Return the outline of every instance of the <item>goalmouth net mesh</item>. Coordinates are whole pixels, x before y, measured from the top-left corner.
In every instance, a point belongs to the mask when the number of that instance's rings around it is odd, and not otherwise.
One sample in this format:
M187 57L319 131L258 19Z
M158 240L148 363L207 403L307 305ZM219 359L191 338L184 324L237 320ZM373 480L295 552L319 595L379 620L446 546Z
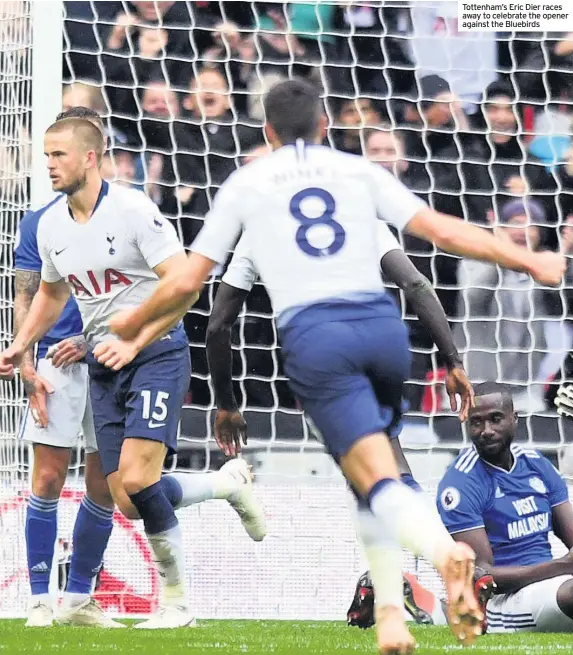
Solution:
M430 0L426 2L64 2L63 108L81 104L98 110L106 123L110 147L103 162L103 176L144 190L170 219L187 247L196 235L218 188L235 168L265 153L261 98L272 84L291 75L307 76L322 88L329 124L328 143L348 152L362 153L391 170L435 209L494 228L526 246L573 248L568 216L573 212L573 160L569 154L573 57L569 37L554 35L457 33L457 2ZM347 514L345 492L338 473L308 429L285 380L270 303L262 285L255 286L233 334L235 391L250 428L247 455L264 484L259 487L269 520L269 537L260 547L248 544L227 508L212 503L183 512L189 568L193 568L192 595L199 617L338 618L344 614L363 564ZM519 439L557 458L571 441L571 427L557 418L551 403L551 381L572 343L567 288L551 293L536 288L529 280L456 259L407 237L403 245L419 269L431 279L448 313L472 380L496 379L513 386L520 415ZM30 168L31 49L30 2L0 2L2 44L0 92L1 340L5 346L13 333L13 249L18 221L29 204ZM442 366L427 337L404 306L411 330L414 365L408 391L410 407L403 438L415 474L431 491L454 453L469 443L444 399ZM2 382L0 471L3 491L11 498L2 508L0 523L14 538L0 565L1 613L23 613L26 594L22 499L12 499L13 489L25 489L29 465L27 454L16 439L24 402L20 385ZM204 348L206 328L218 282L211 282L184 322L192 344L193 376L182 416L180 454L172 466L196 471L217 468L223 460L212 438L214 399ZM139 528L120 521L106 558L109 608L125 614L148 611L156 601L157 581ZM79 460L63 506L59 557L65 564L82 471ZM409 568L420 568L422 580L438 591L439 583L426 564L409 560ZM525 199L522 214L507 205ZM138 555L127 562L125 548L134 548ZM224 599L212 590L225 589Z

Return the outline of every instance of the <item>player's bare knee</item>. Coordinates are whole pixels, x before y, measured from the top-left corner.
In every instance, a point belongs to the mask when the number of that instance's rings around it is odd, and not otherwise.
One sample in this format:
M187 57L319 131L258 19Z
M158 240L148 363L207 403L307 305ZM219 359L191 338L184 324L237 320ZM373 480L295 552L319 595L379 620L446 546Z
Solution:
M557 592L557 598L556 598L559 609L567 616L573 620L573 579L572 579L562 583Z
M44 498L54 499L59 498L66 479L69 459L69 452L65 449L56 449L43 446L44 447L36 447L34 451L35 455L32 478L32 493L37 496Z
M55 499L59 498L65 482L66 475L57 470L47 467L43 467L34 473L32 484L32 493L39 497L49 499Z
M115 503L107 480L102 468L98 452L86 454L85 483L88 496L98 505L109 508L113 508Z

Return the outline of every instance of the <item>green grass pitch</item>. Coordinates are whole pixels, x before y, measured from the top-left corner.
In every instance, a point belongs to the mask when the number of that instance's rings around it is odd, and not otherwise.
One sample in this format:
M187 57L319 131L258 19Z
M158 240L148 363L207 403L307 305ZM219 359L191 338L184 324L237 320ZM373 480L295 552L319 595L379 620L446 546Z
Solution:
M160 655L245 654L252 655L337 654L356 653L376 655L374 630L363 631L347 627L343 622L209 621L200 621L197 628L154 631L136 631L132 629L105 631L96 629L59 627L44 629L25 629L23 621L0 621L0 655L17 655L21 653L62 654L68 655L109 654ZM418 628L413 631L418 642L417 655L435 655L456 652L472 655L540 655L573 652L573 635L493 635L482 637L472 649L464 649L454 641L446 628Z

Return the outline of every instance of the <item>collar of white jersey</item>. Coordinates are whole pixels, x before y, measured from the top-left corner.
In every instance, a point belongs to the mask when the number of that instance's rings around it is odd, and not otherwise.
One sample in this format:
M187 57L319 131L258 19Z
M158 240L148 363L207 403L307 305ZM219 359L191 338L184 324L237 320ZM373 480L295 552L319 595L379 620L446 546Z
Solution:
M100 205L104 197L108 194L110 186L108 181L102 179L102 184L95 204L90 216L90 218L92 217ZM68 203L68 212L70 216L74 221L76 220L70 207Z

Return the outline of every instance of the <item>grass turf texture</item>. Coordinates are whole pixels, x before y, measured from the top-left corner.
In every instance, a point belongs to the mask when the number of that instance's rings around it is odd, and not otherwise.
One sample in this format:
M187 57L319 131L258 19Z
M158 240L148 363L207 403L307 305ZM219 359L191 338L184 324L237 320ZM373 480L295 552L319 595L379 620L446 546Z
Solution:
M377 655L374 630L364 631L348 627L341 622L207 621L200 621L197 628L155 631L113 630L107 631L90 628L59 627L43 629L25 629L23 621L0 621L0 655L14 655L25 653L80 655L113 653L147 655L241 654L256 655L331 654L358 653ZM452 652L470 655L486 655L492 653L499 655L538 655L573 652L573 640L571 635L522 634L518 635L491 635L481 638L472 649L464 649L456 643L447 629L437 628L413 628L418 644L417 655L435 655Z

